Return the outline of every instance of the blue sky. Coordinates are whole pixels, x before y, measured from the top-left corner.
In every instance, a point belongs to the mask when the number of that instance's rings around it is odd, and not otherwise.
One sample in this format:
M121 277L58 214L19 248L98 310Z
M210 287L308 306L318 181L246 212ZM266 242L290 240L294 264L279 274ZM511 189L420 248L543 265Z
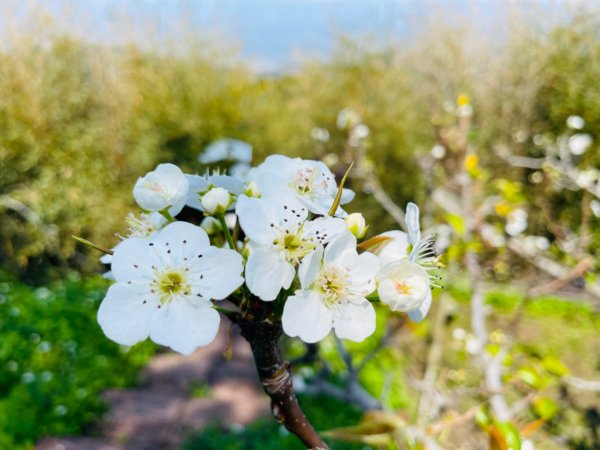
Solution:
M564 8L566 4L576 0L526 0L510 2L506 0L42 0L25 2L21 0L0 0L0 38L2 34L2 20L27 16L22 10L37 11L44 9L59 22L61 26L92 41L119 42L133 37L142 42L149 31L173 40L183 19L188 31L225 43L238 49L242 57L253 62L258 70L264 72L277 71L290 67L299 59L310 57L326 57L334 47L337 38L342 34L381 43L406 40L424 19L433 14L446 18L457 17L474 19L474 23L488 21L497 25L508 17L504 14L511 5L523 8L535 7L550 11Z

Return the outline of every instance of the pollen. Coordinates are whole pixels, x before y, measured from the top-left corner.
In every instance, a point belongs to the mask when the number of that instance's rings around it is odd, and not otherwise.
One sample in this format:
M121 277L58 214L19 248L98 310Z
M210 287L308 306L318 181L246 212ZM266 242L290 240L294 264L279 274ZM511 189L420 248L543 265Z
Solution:
M394 287L397 293L401 295L410 295L412 291L412 287L405 283L398 281L394 281Z
M171 269L162 273L158 274L153 283L153 287L159 297L162 304L167 304L173 301L174 298L179 295L185 295L190 292L190 287L186 280L183 273L179 271Z

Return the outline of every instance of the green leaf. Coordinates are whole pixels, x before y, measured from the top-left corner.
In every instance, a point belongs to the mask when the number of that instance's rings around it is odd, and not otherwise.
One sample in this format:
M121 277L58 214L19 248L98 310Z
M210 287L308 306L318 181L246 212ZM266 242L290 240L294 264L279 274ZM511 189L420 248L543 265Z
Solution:
M465 224L463 219L461 216L454 214L447 214L446 216L446 220L459 236L463 235L465 231Z
M501 433L504 438L506 443L507 449L512 450L521 450L521 439L520 434L518 430L512 423L506 422L500 422L495 424Z
M328 215L333 217L335 214L340 204L343 192L343 187L347 178L347 177L351 170L354 164L354 160L352 162L348 168L341 181L340 182L337 193L331 208L328 214Z
M531 367L527 367L517 370L516 377L533 388L538 389L541 387L541 379L539 375L535 369Z
M476 410L475 415L475 422L485 431L492 422L488 409L484 406L482 406Z
M534 400L533 405L533 409L536 414L541 418L545 420L551 419L558 411L558 407L555 402L551 399L546 397L539 397Z
M570 370L556 357L551 355L546 357L542 360L542 364L545 369L550 373L554 375L560 376L564 376L568 374Z

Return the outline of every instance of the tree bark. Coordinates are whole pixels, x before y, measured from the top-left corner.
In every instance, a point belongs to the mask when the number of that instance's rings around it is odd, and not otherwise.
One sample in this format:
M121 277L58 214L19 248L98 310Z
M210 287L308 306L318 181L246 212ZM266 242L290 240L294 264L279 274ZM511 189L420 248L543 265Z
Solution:
M283 358L279 345L279 340L282 334L281 323L264 316L260 319L256 317L248 318L239 314L234 315L228 315L232 321L239 325L242 335L249 343L252 350L259 377L264 390L271 400L271 410L276 420L292 433L302 440L308 449L317 450L330 450L327 445L318 434L307 419L298 403L293 387L290 363Z

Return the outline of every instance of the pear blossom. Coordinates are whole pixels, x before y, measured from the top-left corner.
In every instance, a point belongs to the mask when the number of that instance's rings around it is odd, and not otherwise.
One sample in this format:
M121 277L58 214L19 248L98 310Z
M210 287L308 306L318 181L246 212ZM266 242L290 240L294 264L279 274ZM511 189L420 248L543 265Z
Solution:
M429 274L421 266L406 259L402 259L384 266L377 275L379 279L378 292L381 302L385 304L393 311L408 312L410 318L414 321L421 321L425 316L431 304L432 299Z
M253 176L263 197L276 197L284 193L289 193L302 203L311 213L327 215L332 206L338 190L334 176L327 166L322 162L297 158L293 159L282 155L271 155L257 169ZM344 189L340 203L342 205L351 201L354 196L354 192L348 189ZM335 215L345 215L343 209L339 208Z
M572 115L568 117L566 122L568 127L572 129L579 130L583 129L585 125L585 120L580 116L574 115Z
M372 334L375 329L375 311L372 305L366 298L376 288L375 275L379 267L379 260L374 254L367 252L358 255L356 248L356 238L346 231L330 242L325 249L320 245L303 259L298 272L301 288L288 298L284 306L282 324L284 332L291 337L298 337L305 342L310 343L318 342L326 337L333 328L337 337L359 342Z
M416 322L424 319L431 305L432 298L430 290L432 276L427 272L435 261L434 238L421 238L418 206L413 203L408 203L405 218L408 233L396 230L383 233L379 236L385 238L382 243L372 251L379 256L382 269L377 273L378 287L378 294L382 303L386 304L394 311L407 312L412 320Z
M122 345L131 345L149 338L159 344L168 346L180 353L189 354L198 346L206 345L213 340L219 327L220 317L216 310L212 308L211 300L223 300L242 284L243 260L236 251L212 247L206 234L200 227L184 222L173 222L149 238L129 238L121 242L114 250L111 266L116 283L110 287L98 310L98 322L108 338Z
M206 203L210 206L214 205L214 201L218 195L221 204L224 202L225 194L229 192L230 198L230 202L226 208L230 209L234 207L237 196L244 192L244 182L237 178L226 175L207 175L203 176L197 175L185 175L188 181L190 186L186 201L186 205L190 207L204 212L207 208L203 205L202 198L215 188L221 189L212 193Z
M162 211L168 209L169 213L174 216L180 212L183 208L188 194L189 184L188 180L179 168L173 164L159 164L155 170L138 179L134 187L133 192L134 197L139 206L147 211Z
M322 217L308 222L308 210L295 197L282 195L278 199L250 198L243 195L239 197L236 209L240 224L248 239L249 255L245 271L246 283L251 292L264 301L275 300L280 290L289 288L295 276L295 268L301 260L320 244L325 244L335 236L346 230L346 223L340 218Z

